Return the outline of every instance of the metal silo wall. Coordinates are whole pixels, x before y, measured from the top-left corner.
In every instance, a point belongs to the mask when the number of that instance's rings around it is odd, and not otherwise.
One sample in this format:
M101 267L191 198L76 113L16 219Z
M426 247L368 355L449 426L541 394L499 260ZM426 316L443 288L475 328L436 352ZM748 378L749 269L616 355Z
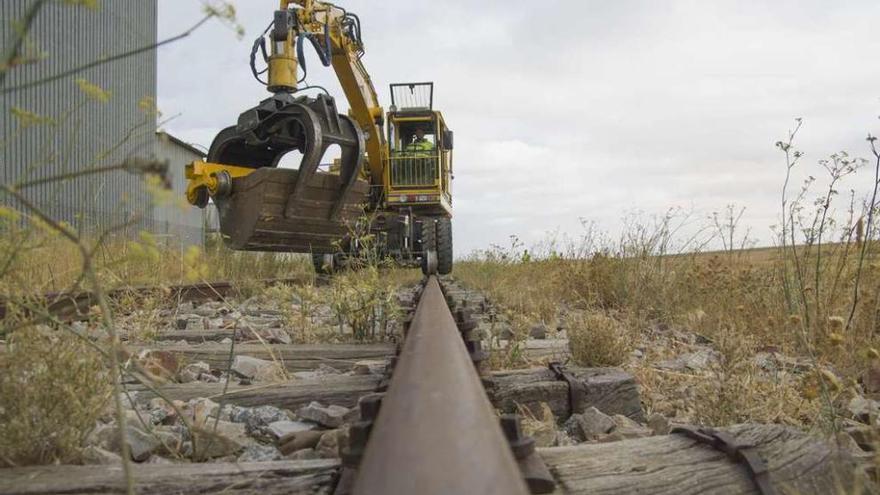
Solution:
M12 67L7 73L0 102L0 136L0 180L7 185L121 162L130 157L152 158L155 154L156 117L139 106L141 102L156 95L156 51L151 50L107 63L52 81L45 79L98 60L154 44L157 36L157 0L98 0L96 10L56 1L45 2L26 39L26 54L36 57ZM58 220L62 220L88 232L101 231L128 221L132 225L120 231L120 235L130 235L139 229L153 229L153 213L141 178L122 170L98 175L65 180L22 190L29 200ZM3 54L18 35L17 26L35 0L1 0L0 5L0 36ZM83 92L76 81L83 79L110 92L109 102L99 101ZM53 121L26 126L12 111L27 111ZM1 195L0 201L11 203L9 196ZM20 87L37 81L44 81L32 87Z

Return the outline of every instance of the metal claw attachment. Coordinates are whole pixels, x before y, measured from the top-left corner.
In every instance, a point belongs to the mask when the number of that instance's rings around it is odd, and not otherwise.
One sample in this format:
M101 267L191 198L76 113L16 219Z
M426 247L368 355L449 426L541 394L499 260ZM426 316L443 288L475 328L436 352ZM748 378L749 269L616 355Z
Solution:
M206 165L238 171L221 180L205 178L203 184L221 190L224 194L210 194L219 210L221 231L227 244L234 249L322 253L334 252L338 247L337 243L351 231L350 226L361 213L369 191L368 183L358 180L362 173L365 145L362 131L350 117L339 114L334 99L327 95L294 98L291 94L280 92L240 115L237 126L226 128L216 136L210 148ZM328 172L318 170L327 149L335 145L340 147L340 156ZM279 168L282 157L293 151L301 153L302 159L297 169ZM200 199L194 192L193 199Z

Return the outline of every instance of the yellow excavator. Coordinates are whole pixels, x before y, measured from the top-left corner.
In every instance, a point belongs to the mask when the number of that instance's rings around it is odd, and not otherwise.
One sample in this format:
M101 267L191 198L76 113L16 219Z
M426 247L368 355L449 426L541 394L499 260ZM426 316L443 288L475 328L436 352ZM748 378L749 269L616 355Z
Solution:
M379 104L377 93L362 62L364 51L359 17L339 6L314 0L282 0L268 29L253 42L250 67L256 79L264 84L273 95L241 114L236 125L221 130L212 142L205 161L195 161L186 167L188 202L203 209L212 201L218 211L221 233L228 248L244 250L311 253L317 271L331 271L364 248L366 238L381 256L389 257L404 265L420 265L425 273L452 271L451 193L453 132L449 130L440 112L433 109L433 82L390 84L391 105L387 114ZM335 99L323 88L304 84L307 72L304 50L310 44L323 65L334 69L349 104L348 116L338 113ZM279 167L284 155L302 156L298 168ZM330 147L338 147L338 156L330 165L321 162ZM260 54L266 67L258 71Z

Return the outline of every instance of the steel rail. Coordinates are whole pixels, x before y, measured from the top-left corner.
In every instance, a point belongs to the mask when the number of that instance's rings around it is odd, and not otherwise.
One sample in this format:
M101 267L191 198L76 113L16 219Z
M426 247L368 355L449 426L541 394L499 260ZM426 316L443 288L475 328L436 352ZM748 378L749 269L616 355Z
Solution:
M487 494L524 495L529 493L510 448L465 347L436 277L430 276L426 283L368 442L353 487L353 494Z
M232 295L239 287L236 283L224 280L218 281L160 286L142 286L124 287L106 290L106 296L111 300L117 300L127 296L146 296L152 294L160 294L165 298L170 300L200 302L220 300ZM47 313L62 321L83 320L88 318L89 308L97 303L94 295L91 291L84 290L77 292L52 292L23 297L22 299L38 306L45 306ZM307 279L302 277L260 279L258 283L265 286L303 283ZM0 296L0 320L4 319L12 302Z

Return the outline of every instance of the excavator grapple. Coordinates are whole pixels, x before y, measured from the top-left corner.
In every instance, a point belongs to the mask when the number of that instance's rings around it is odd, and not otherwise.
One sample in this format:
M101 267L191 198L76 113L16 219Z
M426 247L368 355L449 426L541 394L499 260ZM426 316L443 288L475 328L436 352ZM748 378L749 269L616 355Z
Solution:
M218 209L221 231L228 246L240 250L330 253L338 249L338 241L348 235L354 222L363 214L369 188L368 182L358 179L363 160L364 137L350 117L338 114L333 98L322 94L315 98L304 97L294 98L286 93L279 93L240 115L238 126L226 128L215 137L207 157L209 163L257 170L235 178L224 169L214 173L218 185L212 197ZM327 148L337 144L341 150L338 173L318 171L319 164ZM298 169L278 168L281 157L294 150L303 154Z

